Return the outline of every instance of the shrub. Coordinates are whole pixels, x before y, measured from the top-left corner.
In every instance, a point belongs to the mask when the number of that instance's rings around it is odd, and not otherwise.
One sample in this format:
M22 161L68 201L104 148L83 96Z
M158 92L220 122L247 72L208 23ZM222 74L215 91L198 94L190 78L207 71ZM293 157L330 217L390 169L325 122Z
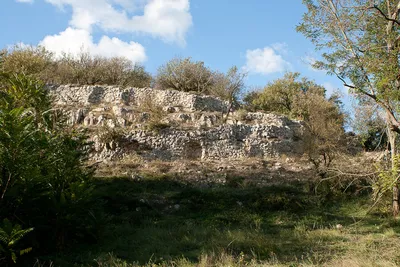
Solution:
M41 84L25 76L10 76L4 75L0 83L0 217L14 221L18 219L24 229L35 228L30 239L34 251L47 252L56 249L60 250L76 241L93 239L99 222L97 215L95 202L91 195L92 188L90 184L92 172L85 164L90 146L84 133L67 128L63 122L64 118L51 108L51 103L46 91Z
M12 263L16 264L18 257L28 253L33 249L31 247L21 248L20 246L20 242L29 232L33 231L33 228L26 229L22 229L20 225L16 224L12 224L8 219L4 219L2 224L0 227L0 263L1 263L7 266Z
M205 63L201 61L194 61L190 58L175 58L162 65L158 70L155 82L156 88L165 89L173 89L185 92L189 92L208 93L210 88L213 84L213 74L211 70L203 64Z
M152 131L158 132L162 130L170 127L170 124L163 121L167 114L163 107L156 103L155 102L151 97L152 96L148 96L142 101L141 105L142 111L146 112L150 114L150 117L147 122L145 127L149 130Z
M6 49L2 51L1 60L1 67L0 71L3 72L13 74L24 74L33 76L38 79L46 80L53 75L52 71L54 66L54 55L50 52L46 50L42 47L22 46L17 45L10 49Z
M214 81L213 85L210 89L209 93L214 96L216 96L223 100L227 101L229 104L224 121L226 121L232 109L235 105L239 105L238 100L241 93L245 87L244 80L247 75L246 73L240 72L235 65L228 70L227 74L223 74L218 72L214 72L213 77L214 75Z
M324 88L305 78L299 81L300 73L286 73L284 77L276 80L270 83L261 91L254 91L245 96L244 100L249 110L261 110L267 112L274 112L293 117L299 116L293 110L296 101L300 99L297 97L305 94L303 93L310 93L325 96L325 90Z
M242 100L242 105L245 110L252 112L257 112L259 109L258 105L256 101L260 96L262 92L262 89L257 88L245 94Z
M237 103L238 100L241 93L245 87L244 80L248 74L241 72L235 65L228 70L227 74L220 73L215 71L213 75L214 77L213 86L210 88L209 93L214 96L216 96L231 103Z
M25 74L41 80L46 83L55 84L73 84L90 85L97 84L140 87L149 87L151 83L152 79L151 75L145 71L144 67L139 65L135 65L128 59L121 57L108 58L99 56L94 56L87 52L82 51L77 55L65 54L59 58L54 56L54 54L46 50L42 47L35 47L15 46L14 48L2 51L0 55L1 71L10 74Z
M335 158L338 154L346 151L346 141L344 128L345 118L344 113L340 111L339 107L330 101L325 99L322 95L312 93L308 93L298 97L302 100L296 100L296 103L294 107L294 112L303 119L307 129L304 140L305 146L305 150L310 160L314 165L319 175L323 177L327 174L328 169Z
M126 133L122 127L109 127L108 125L104 125L98 129L99 142L103 144L108 144L113 142L118 143L123 139Z
M300 119L304 121L307 130L304 136L305 150L310 160L314 165L318 173L322 176L326 175L327 169L334 159L336 154L345 150L345 133L344 129L345 115L342 111L339 96L333 95L330 99L326 99L324 88L305 78L299 80L300 73L286 73L284 77L268 84L263 91L257 91L249 93L244 99L246 106L249 110L262 110L266 112L273 112L289 116L294 119Z
M121 57L108 58L97 56L93 56L86 52L82 52L76 56L64 54L62 58L56 60L56 65L53 83L62 84L70 83L94 85L95 84L101 84L125 86L144 87L149 87L152 79L151 75L146 72L143 66L137 65L133 65L131 61L125 58Z
M244 80L247 74L239 71L239 69L235 66L231 67L226 74L217 71L213 71L206 67L202 61L194 61L190 58L174 58L159 68L155 83L157 89L172 89L187 92L195 92L214 96L226 101L229 102L225 120L227 119L232 108L238 104L239 97L242 91L245 87Z

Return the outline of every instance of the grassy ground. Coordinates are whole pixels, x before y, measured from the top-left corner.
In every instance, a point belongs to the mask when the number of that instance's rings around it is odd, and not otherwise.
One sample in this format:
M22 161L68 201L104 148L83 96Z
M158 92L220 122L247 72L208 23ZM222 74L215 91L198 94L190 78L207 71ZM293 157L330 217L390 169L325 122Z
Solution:
M236 183L211 187L201 187L183 184L166 178L161 177L137 181L127 178L97 179L95 195L104 203L107 222L96 244L75 246L63 255L54 255L47 259L41 259L37 266L56 266L307 266L395 266L400 265L400 223L379 214L372 214L365 216L365 212L370 206L368 199L361 196L325 201L311 192L306 184L296 184L257 188Z

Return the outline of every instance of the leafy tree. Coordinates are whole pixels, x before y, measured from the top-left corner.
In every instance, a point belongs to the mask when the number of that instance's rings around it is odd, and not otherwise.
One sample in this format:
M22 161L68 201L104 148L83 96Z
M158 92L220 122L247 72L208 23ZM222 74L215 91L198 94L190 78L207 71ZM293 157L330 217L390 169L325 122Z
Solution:
M384 0L373 1L361 0L302 0L308 10L304 15L302 23L296 28L313 42L318 50L322 50L322 60L315 62L314 67L325 70L330 74L336 75L341 81L357 95L368 98L385 111L385 121L388 128L388 138L391 145L392 169L395 170L396 148L396 136L400 131L400 123L398 111L398 106L400 98L400 74L399 58L400 54L399 44L400 40L400 1ZM393 204L393 215L397 216L399 212L399 191L398 187L399 175L394 170L391 189Z
M229 102L228 109L226 115L226 119L227 119L231 110L235 104L238 104L238 100L241 93L245 87L244 79L247 77L247 73L240 72L235 65L228 70L227 74L216 72L213 73L214 78L213 85L209 93L222 99Z
M0 218L7 218L14 226L17 219L24 229L35 228L30 239L34 251L50 251L56 249L61 250L76 240L87 240L95 238L97 229L96 223L96 206L95 201L91 196L92 187L90 181L92 170L84 165L90 148L85 133L67 127L63 116L51 107L51 101L45 88L39 83L25 76L17 75L3 75L0 85Z
M295 119L303 120L308 131L307 131L304 139L306 152L310 160L314 165L317 171L320 176L325 176L329 167L337 154L344 151L344 131L345 115L342 110L340 98L336 95L332 95L329 99L325 99L325 88L306 78L299 79L300 73L286 73L284 77L268 84L263 91L257 92L252 92L244 98L251 110L262 110L266 112L273 112L289 116Z
M38 79L46 80L46 76L52 75L52 69L54 65L54 55L42 47L22 46L17 45L12 48L4 50L2 52L1 60L2 62L0 71L12 74L24 74L33 76Z
M304 140L305 146L305 150L310 160L314 165L318 173L321 177L325 177L328 172L328 169L337 155L346 151L344 124L345 124L345 115L338 105L334 101L335 98L328 100L321 94L308 92L297 96L299 98L294 102L293 113L303 120L308 131L306 131Z
M255 112L259 109L256 104L256 98L257 100L260 96L262 91L262 89L258 88L253 88L252 90L248 92L243 96L242 103L244 109L248 111Z
M274 81L270 83L260 92L252 92L247 96L245 97L245 101L249 102L249 108L255 110L262 110L266 112L275 112L286 115L298 117L301 114L295 114L294 106L299 97L305 93L315 93L324 96L325 92L324 88L305 78L302 78L299 82L300 73L289 73L291 72L285 74L283 78Z
M213 84L213 74L211 70L203 64L205 63L201 61L194 61L190 58L175 58L162 65L159 69L155 81L156 88L167 89L173 89L185 92L192 92L207 93Z
M76 84L89 85L100 84L141 87L149 87L152 81L152 76L146 71L143 66L134 64L129 59L121 57L106 58L99 56L94 56L87 52L82 51L77 55L65 54L61 57L55 57L55 55L42 47L34 47L16 46L11 49L7 49L0 52L0 72L11 74L24 74L47 83L54 84Z
M370 101L363 101L361 105L357 105L354 109L355 111L352 126L355 131L361 138L361 144L366 151L374 151L379 150L386 149L388 141L387 138L387 129L384 117L381 115L385 113L381 109L372 102Z

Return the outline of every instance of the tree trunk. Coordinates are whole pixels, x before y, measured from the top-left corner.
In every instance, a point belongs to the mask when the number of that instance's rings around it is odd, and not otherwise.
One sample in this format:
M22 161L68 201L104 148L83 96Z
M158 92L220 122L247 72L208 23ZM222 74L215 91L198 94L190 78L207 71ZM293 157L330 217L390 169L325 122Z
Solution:
M229 103L228 108L226 115L225 119L224 117L223 119L224 123L226 123L229 117L231 111L233 107L233 101L232 99Z
M396 180L394 182L392 190L392 208L393 216L396 217L399 215L399 193L398 180L398 176L396 164L397 164L396 159L396 154L397 156L396 149L396 132L392 131L393 130L388 129L388 135L391 151L391 168L394 176Z

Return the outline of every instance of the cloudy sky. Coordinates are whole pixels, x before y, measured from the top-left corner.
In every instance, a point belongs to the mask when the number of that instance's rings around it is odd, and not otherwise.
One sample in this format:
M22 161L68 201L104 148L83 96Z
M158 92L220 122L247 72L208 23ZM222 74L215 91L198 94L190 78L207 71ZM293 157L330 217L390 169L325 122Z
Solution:
M323 72L313 70L309 64L317 56L311 43L294 29L301 20L302 14L306 11L300 0L181 0L2 0L0 6L0 21L3 26L0 41L0 48L19 43L34 45L41 45L57 53L65 52L76 53L83 47L94 54L109 56L125 56L135 62L143 64L150 73L155 73L159 66L175 56L188 57L205 62L209 67L223 71L234 65L244 69L249 73L247 81L249 87L262 86L275 79L283 76L285 71L296 71L327 87L328 94L337 89L341 90L345 96L346 91L336 78L328 76Z

